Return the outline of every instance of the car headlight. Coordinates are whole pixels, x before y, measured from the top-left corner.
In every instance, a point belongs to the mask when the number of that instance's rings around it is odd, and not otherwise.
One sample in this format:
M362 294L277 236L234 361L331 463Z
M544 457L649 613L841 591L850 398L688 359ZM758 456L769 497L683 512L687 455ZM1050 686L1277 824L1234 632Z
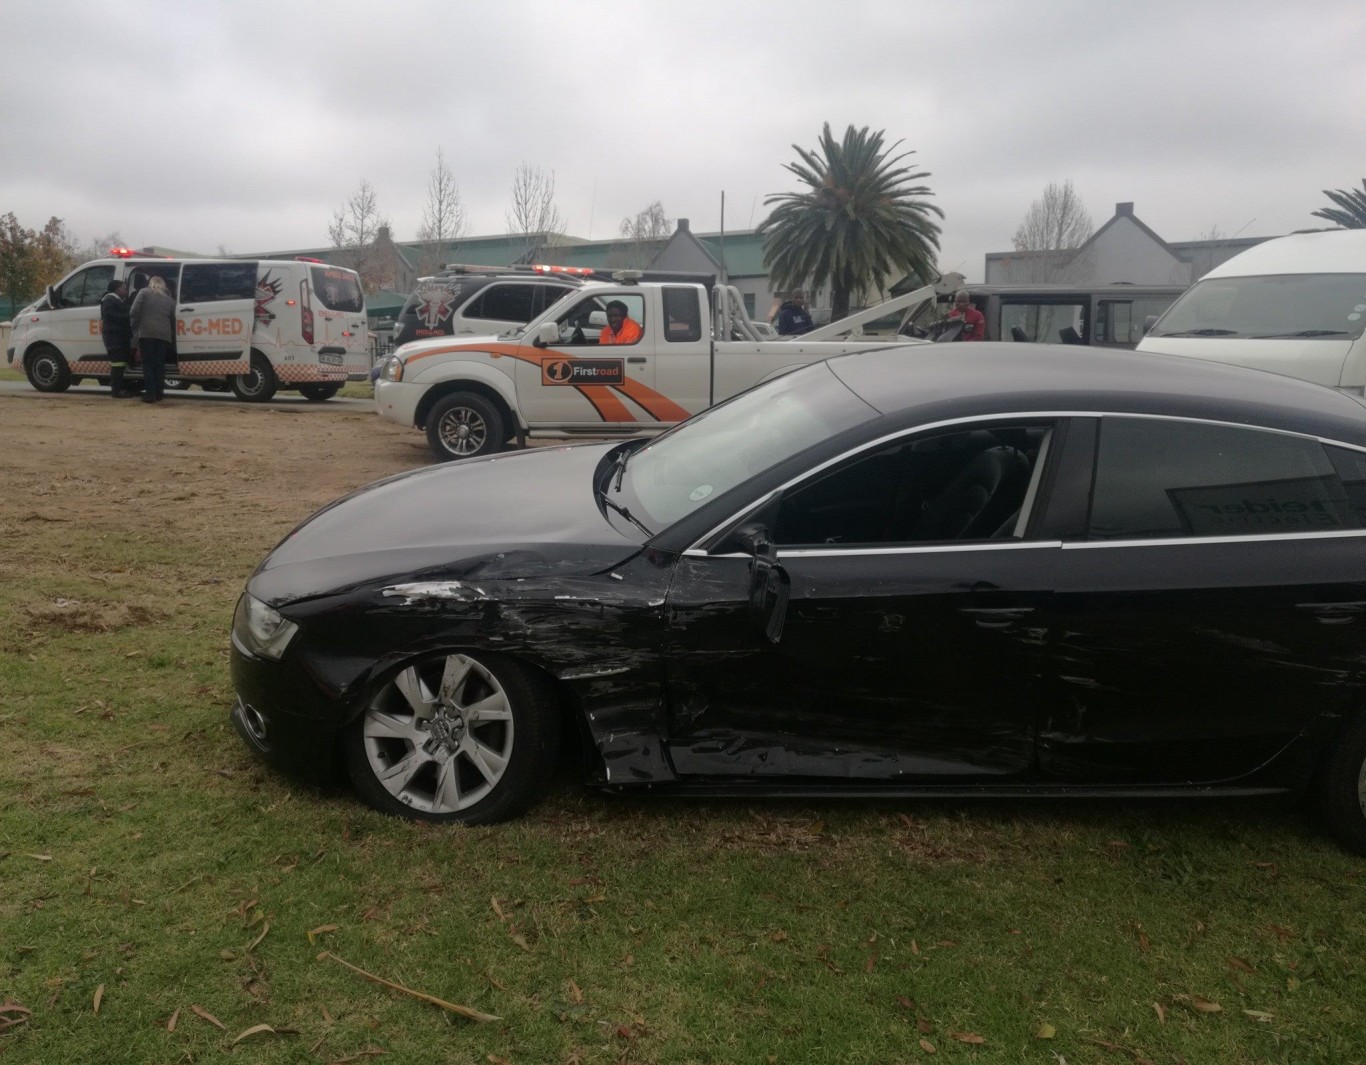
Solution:
M233 636L245 652L278 661L298 629L297 624L285 618L278 612L266 604L245 593L239 599L233 621Z
M384 364L381 373L381 378L386 381L397 382L402 380L403 374L403 364L402 360L394 356L390 356Z

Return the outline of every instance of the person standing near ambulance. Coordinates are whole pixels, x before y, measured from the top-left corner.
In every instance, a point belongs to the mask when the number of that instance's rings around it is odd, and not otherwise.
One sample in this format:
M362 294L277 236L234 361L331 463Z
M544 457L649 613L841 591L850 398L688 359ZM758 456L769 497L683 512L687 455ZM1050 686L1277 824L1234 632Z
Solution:
M124 377L131 350L132 334L126 285L123 281L111 280L100 303L101 331L102 341L110 361L110 395L115 398L128 398L133 394L124 388Z
M130 318L143 368L145 386L142 401L148 403L160 402L164 396L165 365L173 349L176 326L176 303L171 297L164 279L154 276L134 300L130 312Z

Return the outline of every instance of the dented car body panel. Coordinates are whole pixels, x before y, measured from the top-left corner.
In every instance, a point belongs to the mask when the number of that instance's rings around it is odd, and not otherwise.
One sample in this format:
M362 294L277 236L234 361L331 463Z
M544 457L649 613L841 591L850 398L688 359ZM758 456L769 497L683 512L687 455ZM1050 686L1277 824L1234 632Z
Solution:
M727 403L657 439L550 448L438 466L384 480L327 507L286 537L250 580L246 590L299 628L278 662L233 641L233 675L241 703L271 715L272 739L259 752L287 771L322 778L336 734L355 719L378 684L421 655L456 650L509 656L543 674L588 742L587 781L609 789L657 788L725 794L1236 794L1300 789L1343 722L1360 714L1366 687L1366 475L1353 481L1349 463L1366 451L1366 411L1343 395L1266 375L1189 361L1049 348L1023 353L987 344L900 361L889 353L846 356L749 393L769 408L801 408L767 452L690 450L690 427L725 438ZM1106 436L1118 421L1163 431L1252 434L1253 444L1292 449L1313 476L1168 484L1150 470L1151 496L1172 510L1171 530L1136 521L1132 535L1099 523L1116 451ZM954 536L940 523L967 473L994 465L987 497L1016 477L988 529L977 501ZM1112 521L1123 522L1145 499L1140 473L1126 467ZM859 402L810 400L806 389L848 390ZM1208 468L1242 478L1220 450Z

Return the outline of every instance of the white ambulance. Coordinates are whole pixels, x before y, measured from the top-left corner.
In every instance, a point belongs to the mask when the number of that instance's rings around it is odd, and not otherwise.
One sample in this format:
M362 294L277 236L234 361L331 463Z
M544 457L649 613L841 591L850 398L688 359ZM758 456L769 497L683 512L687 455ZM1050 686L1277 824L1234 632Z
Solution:
M84 264L47 290L47 295L15 314L6 350L6 367L22 370L38 391L59 392L87 377L106 383L111 369L101 336L99 304L111 281L126 281L130 300L154 277L163 278L177 303L177 335L174 360L167 365L167 376L215 390L231 389L242 400L264 402L281 389L297 390L310 400L323 401L337 394L348 379L363 379L368 375L370 356L364 295L356 272L308 258L273 261L158 258L117 247L108 258ZM129 367L128 381L137 388L142 373L137 365Z

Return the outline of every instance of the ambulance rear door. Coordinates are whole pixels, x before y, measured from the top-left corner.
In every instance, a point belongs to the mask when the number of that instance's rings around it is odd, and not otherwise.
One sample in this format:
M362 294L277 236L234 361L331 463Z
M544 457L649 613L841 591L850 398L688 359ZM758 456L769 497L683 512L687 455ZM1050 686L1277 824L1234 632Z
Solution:
M358 274L351 270L330 265L316 265L309 268L311 287L315 298L313 310L316 334L313 340L317 347L320 362L328 366L345 368L349 377L355 379L367 378L371 363L367 316L364 295Z
M177 329L176 356L179 375L183 377L217 377L250 373L251 344L255 313L257 263L249 261L233 262L204 261L183 263L177 293Z

